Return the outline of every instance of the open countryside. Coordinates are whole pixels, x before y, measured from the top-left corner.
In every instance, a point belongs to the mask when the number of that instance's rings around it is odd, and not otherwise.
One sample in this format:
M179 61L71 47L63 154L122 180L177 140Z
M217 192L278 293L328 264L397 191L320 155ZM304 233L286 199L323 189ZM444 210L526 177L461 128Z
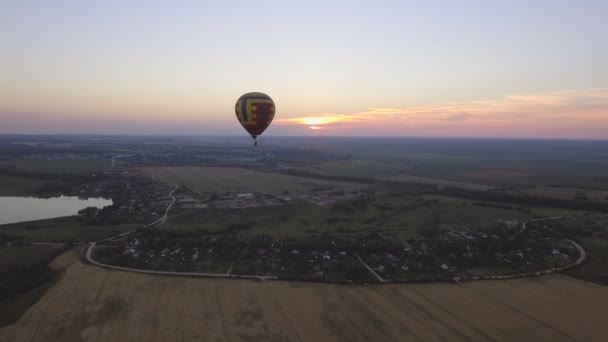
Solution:
M310 190L316 188L339 187L360 187L361 185L354 183L331 181L327 181L293 176L243 168L227 167L165 167L163 168L147 168L145 170L153 174L170 183L183 185L200 192L218 192L233 191L248 192L252 191L261 192L268 192L274 194L281 194L285 192L294 192L304 190Z
M435 284L360 286L347 287L335 285L272 281L267 282L165 277L106 270L75 261L67 270L60 281L14 325L0 329L0 341L135 340L166 341L170 340L295 341L439 340L464 341L512 340L599 341L608 333L608 327L604 322L608 292L605 287L563 276L559 276L503 281L489 281L454 284Z
M34 151L10 137L2 146L10 152L0 177L20 186L5 188L25 196L51 197L108 198L113 205L102 207L89 206L70 216L0 225L3 258L0 341L73 340L323 340L594 340L605 335L604 324L608 258L608 203L601 198L604 187L561 187L540 178L533 184L460 178L461 173L480 168L479 159L458 157L449 152L449 145L461 144L472 154L477 145L461 141L443 142L442 153L409 155L407 160L386 158L388 151L406 150L419 141L370 139L360 143L362 152L368 144L381 142L389 145L372 155L356 154L348 149L304 149L286 144L264 146L265 150L244 148L241 142L218 144L176 138L174 143L158 143L145 138L133 140L114 137L107 144L87 143L116 165L110 169L76 168L74 163L63 172L56 168L63 158L54 143L39 143ZM597 163L578 169L562 168L556 177L603 183L602 150L593 155ZM87 165L94 157L62 145L60 150ZM509 169L530 170L519 166L527 151L511 152ZM16 167L34 153L39 159L35 168ZM553 162L567 164L557 157L549 163L538 167L536 174ZM580 151L592 150L598 143L588 142ZM500 144L485 143L487 149L499 149ZM69 249L54 261L50 258Z
M608 1L320 1L8 1L0 1L0 342L226 341L230 342L477 341L483 342L608 341L608 44Z

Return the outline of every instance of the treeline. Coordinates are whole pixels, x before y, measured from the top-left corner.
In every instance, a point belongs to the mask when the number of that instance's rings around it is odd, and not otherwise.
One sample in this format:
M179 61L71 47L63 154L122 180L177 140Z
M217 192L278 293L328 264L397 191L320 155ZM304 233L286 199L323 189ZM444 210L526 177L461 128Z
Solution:
M10 269L0 273L0 301L5 300L19 294L40 286L57 278L59 274L49 266L50 262L59 255L72 248L72 245L68 244L57 250L46 257L33 263L22 265L16 265Z
M369 178L348 176L332 175L327 175L292 169L285 170L274 170L276 172L288 175L319 180L334 181L358 183L369 184L386 185L395 190L404 191L411 193L423 193L438 190L438 186L434 184L394 181Z
M608 204L599 202L571 200L550 198L544 197L515 195L489 191L481 191L461 189L459 188L448 187L436 193L443 195L468 199L478 201L484 201L506 203L522 206L533 207L547 207L578 210L597 211L603 212L608 211Z
M84 182L90 180L90 176L87 174L73 174L51 173L40 173L32 172L24 170L20 170L12 166L0 166L0 174L17 177L26 178L33 178L42 180L64 182L69 182L73 183Z
M550 198L546 197L518 195L489 191L471 190L452 187L447 187L441 190L436 184L429 184L372 179L368 178L333 175L325 175L303 171L302 170L280 170L276 172L284 174L301 177L323 180L385 185L392 189L410 194L436 194L462 198L479 201L497 202L512 205L534 207L548 207L577 210L598 211L604 212L608 210L608 203L595 202L591 201L573 199L573 200ZM497 204L495 206L506 207L506 205L501 205ZM483 205L479 202L475 205Z
M300 177L322 180L336 181L349 182L361 183L370 184L379 184L383 181L369 178L355 177L350 176L328 175L319 174L305 171L289 169L277 170L278 173L280 173Z

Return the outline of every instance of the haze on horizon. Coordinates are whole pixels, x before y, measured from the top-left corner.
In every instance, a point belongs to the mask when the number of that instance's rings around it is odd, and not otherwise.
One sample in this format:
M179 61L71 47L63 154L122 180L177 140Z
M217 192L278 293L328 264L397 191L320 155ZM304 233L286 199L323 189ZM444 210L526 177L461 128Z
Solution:
M269 94L277 104L277 117L264 136L283 135L575 138L608 139L608 26L606 1L563 1L462 2L434 1L312 1L289 3L278 1L226 1L218 2L108 1L98 2L66 1L2 1L0 5L0 134L222 134L245 134L233 112L234 102L243 92L260 91Z

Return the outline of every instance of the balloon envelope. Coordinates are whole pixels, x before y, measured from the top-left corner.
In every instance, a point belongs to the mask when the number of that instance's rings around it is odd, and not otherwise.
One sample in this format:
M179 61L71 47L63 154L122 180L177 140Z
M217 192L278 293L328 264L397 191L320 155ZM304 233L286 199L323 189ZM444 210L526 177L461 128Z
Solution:
M254 140L263 133L265 129L269 126L273 119L275 114L275 106L273 100L268 95L257 92L252 92L243 95L238 99L235 106L235 110L237 118L246 131L252 136Z

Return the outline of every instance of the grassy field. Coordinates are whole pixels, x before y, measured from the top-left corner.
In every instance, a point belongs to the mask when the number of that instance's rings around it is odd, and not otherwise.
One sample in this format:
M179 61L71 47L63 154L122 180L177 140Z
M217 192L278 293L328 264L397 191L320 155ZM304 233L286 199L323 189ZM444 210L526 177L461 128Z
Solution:
M434 195L416 196L406 196L378 187L370 199L362 205L348 201L326 206L316 206L304 204L296 204L267 208L252 208L232 210L220 210L206 209L188 212L170 217L163 229L186 230L204 230L208 232L224 231L234 224L250 224L249 228L241 231L246 236L254 236L262 233L281 238L304 238L324 233L344 238L354 238L374 232L380 232L393 239L406 240L413 237L422 229L430 228L434 223L434 214L439 212L442 228L457 228L486 227L495 225L497 220L530 219L532 215L517 210L473 205L472 201L451 197Z
M552 184L558 184L571 187L608 188L608 183L599 181L592 175L577 172L569 167L568 161L547 165L525 160L503 163L499 161L482 162L465 155L435 154L413 153L401 158L394 154L384 155L381 150L377 153L359 154L349 160L328 162L312 166L300 167L305 171L329 175L342 175L369 178L399 180L407 182L416 182L463 188L473 190L487 190L498 187L511 188L519 188L523 186L546 186ZM554 193L548 193L552 198ZM604 171L608 170L607 165Z
M389 178L391 180L397 181L418 183L427 184L435 184L441 189L447 187L462 188L462 189L483 191L495 189L496 188L491 186L480 184L470 183L453 181L441 179L413 176L405 174L402 174Z
M608 286L608 237L591 237L587 238L582 238L579 242L588 254L588 260L580 267L567 272L567 274L578 278L599 283Z
M351 235L363 232L368 232L372 230L363 223L366 219L374 215L374 209L352 215L345 213L334 212L328 207L320 207L309 205L291 205L286 206L267 208L249 208L242 210L201 210L176 217L170 217L163 229L204 230L211 232L219 232L227 229L233 224L251 224L251 228L243 230L242 233L247 236L253 236L263 233L282 238L301 238L325 232L346 234ZM348 232L343 230L348 226Z
M407 165L402 165L366 159L361 160L355 159L349 160L341 160L325 162L320 164L303 167L298 167L299 170L327 175L334 175L354 177L371 178L381 179L397 175L403 172L407 172L412 170L412 167Z
M508 281L493 281L452 284L390 285L384 286L343 286L323 284L163 277L112 271L84 265L76 261L67 271L62 281L54 287L14 325L0 329L0 341L96 340L105 341L165 341L188 340L223 341L380 341L438 340L465 341L557 341L568 340L601 341L608 333L608 327L605 323L608 288L562 276L556 276Z
M581 188L554 187L546 186L541 186L539 187L528 188L521 191L527 194L540 196L554 198L571 200L577 197L583 197L590 201L603 202L608 202L608 190L587 189Z
M426 139L422 138L402 139L380 138L327 138L323 139L298 140L296 145L347 154L349 159L309 167L308 171L329 174L341 173L376 178L388 178L402 174L410 176L445 180L501 187L517 188L528 185L538 185L559 184L563 186L606 188L608 184L597 179L598 176L605 176L608 172L608 146L605 142L581 141L500 140L478 139ZM284 142L289 145L289 139Z
M30 196L34 194L36 190L44 186L45 182L44 180L36 179L34 178L18 177L0 174L0 196Z
M351 188L360 187L361 184L330 181L317 180L261 171L257 171L241 168L205 167L165 167L161 168L146 168L145 170L158 176L164 180L171 183L183 185L200 192L244 191L253 191L280 194L286 190L290 192L332 186L339 188Z
M527 165L522 165L516 168L480 167L472 168L468 170L451 175L450 178L458 180L491 184L499 187L516 188L523 186L545 186L553 184L559 184L560 186L577 187L589 187L606 188L607 183L598 181L594 177L571 173L567 173L560 169L540 168L532 168Z
M530 207L531 214L537 217L546 217L563 216L582 215L586 213L585 211L577 210L572 210L559 208L543 207Z
M13 160L0 162L0 166L11 166L17 169L34 173L65 174L63 173L71 174L91 172L109 171L117 169L112 164L111 160L64 160L48 161L28 160L17 159Z
M0 233L8 235L22 237L23 241L38 242L63 241L92 241L117 234L123 232L132 230L141 225L133 224L107 225L87 225L81 224L70 218L58 218L54 219L2 225L0 225Z

